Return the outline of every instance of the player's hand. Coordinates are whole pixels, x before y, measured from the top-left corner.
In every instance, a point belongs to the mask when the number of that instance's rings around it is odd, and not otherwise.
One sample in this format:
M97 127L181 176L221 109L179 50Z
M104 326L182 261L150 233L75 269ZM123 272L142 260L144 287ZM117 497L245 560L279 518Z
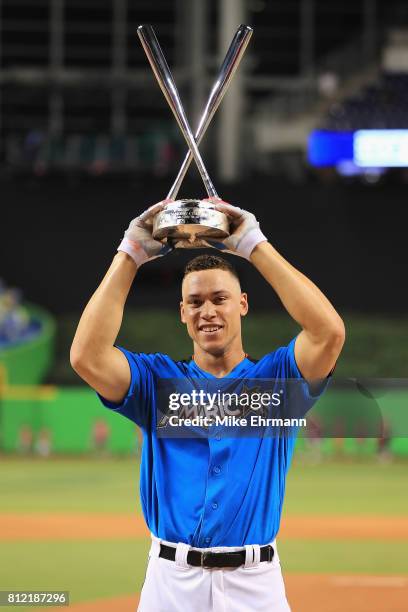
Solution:
M254 214L225 202L218 198L209 198L209 201L215 204L215 209L227 215L230 223L230 235L221 242L223 246L213 243L214 246L245 258L249 260L251 254L254 249L260 242L268 241L260 229L259 224Z
M154 239L152 235L153 221L155 215L163 209L167 203L174 201L167 199L151 206L140 215L131 221L117 250L125 252L132 257L138 267L147 262L168 253L172 249L168 246Z

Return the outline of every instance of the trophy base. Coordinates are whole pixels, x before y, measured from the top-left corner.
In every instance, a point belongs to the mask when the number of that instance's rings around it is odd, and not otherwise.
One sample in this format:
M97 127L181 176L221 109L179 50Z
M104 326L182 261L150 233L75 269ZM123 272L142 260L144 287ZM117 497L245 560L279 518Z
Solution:
M215 240L222 240L229 236L229 221L225 214L216 210L214 204L208 201L193 199L184 199L167 204L163 210L155 216L153 223L153 237L164 243L170 243L177 248L201 248L209 246L206 239Z

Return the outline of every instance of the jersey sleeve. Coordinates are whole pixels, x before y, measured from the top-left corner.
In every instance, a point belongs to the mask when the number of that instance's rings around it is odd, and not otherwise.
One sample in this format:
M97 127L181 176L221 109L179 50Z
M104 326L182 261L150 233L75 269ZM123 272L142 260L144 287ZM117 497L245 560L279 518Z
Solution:
M295 345L297 337L294 337L288 345L288 346L278 350L281 350L282 367L285 373L285 378L302 379L303 377L300 371L296 361L295 354Z
M154 388L154 375L150 363L148 355L131 352L119 346L117 347L125 356L129 365L131 377L129 388L125 397L120 403L111 402L98 393L97 394L103 405L109 409L118 413L124 416L143 428L148 427L151 417L151 408L153 400Z
M290 412L292 417L297 417L305 415L324 392L328 385L330 379L330 375L324 379L316 382L311 386L304 378L297 364L295 356L295 350L296 336L286 347L282 347L264 357L262 361L265 360L263 371L272 378L285 381L286 397L286 409Z
M290 402L289 411L296 417L303 417L313 406L318 400L327 388L331 377L331 373L326 377L322 379L314 381L312 384L305 380L297 364L295 356L295 350L296 336L289 344L287 348L287 357L290 363L290 367L293 374L292 378L301 381L298 383L293 381L294 388L289 394Z

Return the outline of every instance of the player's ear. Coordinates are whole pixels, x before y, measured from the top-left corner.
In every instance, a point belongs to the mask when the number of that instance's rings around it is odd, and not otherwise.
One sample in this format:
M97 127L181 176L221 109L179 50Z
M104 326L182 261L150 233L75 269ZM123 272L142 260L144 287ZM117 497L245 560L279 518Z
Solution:
M244 293L241 293L240 303L241 309L241 316L246 316L247 312L248 314L249 307L248 302L248 298L247 293L243 292Z
M184 314L184 306L183 301L180 301L180 314L181 322L185 324L186 322Z

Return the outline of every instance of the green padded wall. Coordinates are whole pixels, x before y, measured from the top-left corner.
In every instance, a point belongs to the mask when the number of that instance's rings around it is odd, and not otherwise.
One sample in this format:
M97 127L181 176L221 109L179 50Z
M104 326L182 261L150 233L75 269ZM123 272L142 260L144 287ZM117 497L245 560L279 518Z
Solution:
M28 400L8 399L4 401L1 426L2 432L2 449L7 452L18 450L18 443L19 433L24 425L28 425L36 438L40 431L46 429L50 434L52 451L56 453L86 453L93 450L92 437L92 431L95 421L102 419L107 425L110 432L108 440L107 449L114 453L127 453L136 452L138 439L135 425L130 421L111 411L104 408L93 391L85 387L56 389L54 396L47 399Z
M25 343L6 349L0 351L0 367L6 368L8 383L13 385L24 384L26 385L37 384L43 381L47 373L52 362L54 351L55 325L54 319L44 310L36 306L25 304L31 314L42 321L42 330L38 337L29 342Z
M116 413L104 408L93 391L85 386L79 387L57 388L48 394L48 398L26 399L7 399L3 401L2 419L1 424L3 450L10 452L18 450L18 436L22 426L28 425L36 435L45 427L51 434L53 451L57 453L84 453L92 451L92 429L96 420L103 419L111 430L107 447L112 453L131 453L136 451L140 434L133 423ZM329 422L346 407L350 400L348 393L340 390L333 390L323 397L313 411L320 415ZM348 436L341 445L344 454L371 455L378 449L376 440L368 438L360 441ZM390 406L391 422L401 412L402 418L398 418L399 426L405 420L408 401L408 393L398 390L391 398ZM408 455L408 437L395 437L391 443L391 448L394 453L400 455ZM329 455L338 451L339 443L333 438L326 438L322 440L323 453ZM301 449L305 441L301 437L298 442Z

